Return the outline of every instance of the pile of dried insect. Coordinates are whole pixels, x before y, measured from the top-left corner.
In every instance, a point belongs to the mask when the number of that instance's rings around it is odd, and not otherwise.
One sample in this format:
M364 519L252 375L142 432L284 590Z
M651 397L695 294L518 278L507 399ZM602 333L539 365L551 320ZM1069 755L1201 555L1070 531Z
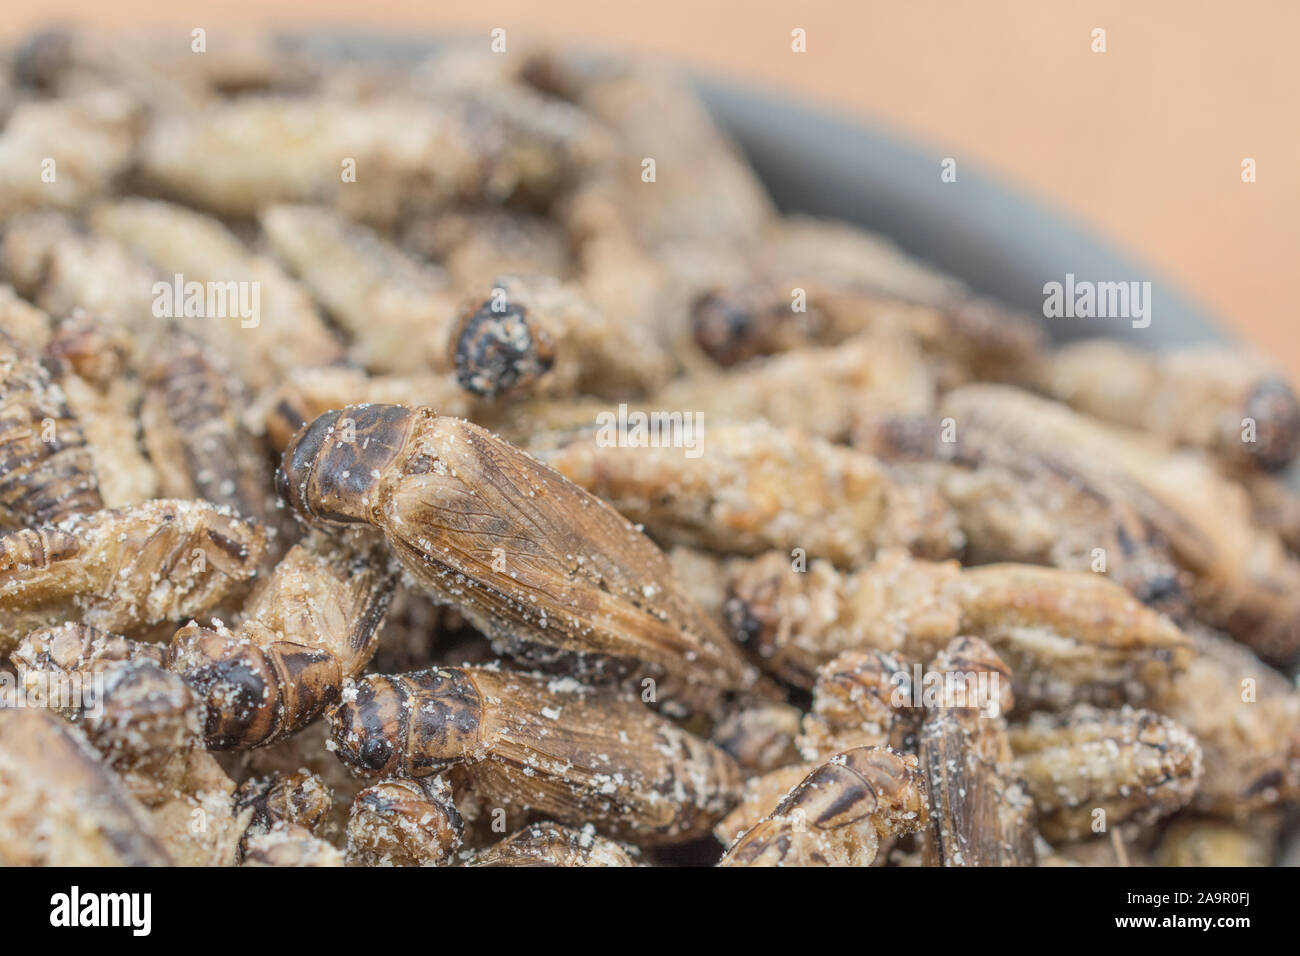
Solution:
M1052 348L1030 320L985 301L877 237L838 223L782 215L679 78L652 65L529 46L451 45L417 67L347 62L261 37L191 45L63 31L36 35L0 53L0 864L608 866L1211 864L1274 862L1300 790L1300 697L1288 675L1300 651L1300 502L1275 475L1300 452L1300 400L1267 362L1225 350L1150 355L1107 341Z

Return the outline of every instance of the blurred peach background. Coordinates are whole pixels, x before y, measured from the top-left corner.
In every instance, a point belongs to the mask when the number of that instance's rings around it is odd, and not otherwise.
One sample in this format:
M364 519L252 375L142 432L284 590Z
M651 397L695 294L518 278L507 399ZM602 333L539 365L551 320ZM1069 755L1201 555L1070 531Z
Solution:
M436 32L505 28L510 33L577 39L660 53L712 73L749 81L893 127L942 155L967 161L1064 210L1131 251L1224 319L1231 327L1300 374L1300 347L1293 329L1300 293L1300 55L1300 3L1268 0L1142 0L941 2L937 0L649 0L475 0L470 4L400 0L228 0L180 5L162 0L7 0L1 30L10 38L36 26L68 21L121 28L273 26L286 29ZM1246 156L1256 159L1258 182L1242 184L1241 163ZM791 53L791 29L807 31L807 53ZM1091 31L1106 29L1107 53L1090 52Z

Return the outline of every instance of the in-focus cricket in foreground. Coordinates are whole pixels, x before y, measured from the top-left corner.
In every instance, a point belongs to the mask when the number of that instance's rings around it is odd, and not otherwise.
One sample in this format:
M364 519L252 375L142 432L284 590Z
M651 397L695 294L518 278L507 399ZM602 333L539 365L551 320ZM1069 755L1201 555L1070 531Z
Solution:
M1271 866L1287 857L1300 782L1300 501L1281 474L1300 453L1300 399L1277 367L1242 350L1145 352L1111 339L1055 347L1036 324L851 225L782 213L679 76L655 64L513 41L506 56L460 41L413 67L330 58L292 41L223 35L202 58L168 38L113 38L66 28L33 35L0 50L0 865L366 866ZM648 154L662 175L641 179Z

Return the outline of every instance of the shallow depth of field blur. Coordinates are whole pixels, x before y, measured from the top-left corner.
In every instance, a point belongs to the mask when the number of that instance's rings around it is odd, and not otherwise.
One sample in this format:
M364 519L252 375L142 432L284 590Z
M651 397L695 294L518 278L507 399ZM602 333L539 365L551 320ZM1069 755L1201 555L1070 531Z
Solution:
M900 3L881 0L658 0L648 5L601 0L479 0L472 4L399 0L224 0L179 5L161 0L7 0L0 32L10 39L40 25L67 21L127 29L205 26L208 30L267 25L288 29L413 33L504 29L661 53L708 72L758 84L894 128L944 156L969 162L1077 217L1185 291L1240 335L1300 374L1300 346L1293 331L1300 286L1300 109L1300 58L1294 56L1300 4L1255 0L1227 3L1001 0L976 4L923 0ZM790 38L795 27L807 32L807 53L792 53ZM1241 162L1256 160L1257 182L1241 182ZM1106 53L1091 52L1093 30L1106 30Z

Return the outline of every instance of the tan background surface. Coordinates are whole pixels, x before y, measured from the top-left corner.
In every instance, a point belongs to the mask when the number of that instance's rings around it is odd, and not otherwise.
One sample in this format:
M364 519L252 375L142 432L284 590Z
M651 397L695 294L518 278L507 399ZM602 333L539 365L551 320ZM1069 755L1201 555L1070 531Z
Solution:
M207 27L261 24L298 28L353 27L413 31L483 29L560 36L660 52L721 75L747 79L900 128L941 155L968 161L1072 213L1140 256L1300 376L1300 345L1294 332L1300 282L1300 3L1292 0L988 0L804 0L482 0L418 3L395 0L234 0L180 5L162 0L5 0L0 29L10 35L50 22L83 22L115 27ZM1239 168L1247 155L1258 162L1258 183L1242 184ZM1095 26L1107 30L1107 53L1092 54L1089 35ZM791 53L792 28L807 30L808 53Z

